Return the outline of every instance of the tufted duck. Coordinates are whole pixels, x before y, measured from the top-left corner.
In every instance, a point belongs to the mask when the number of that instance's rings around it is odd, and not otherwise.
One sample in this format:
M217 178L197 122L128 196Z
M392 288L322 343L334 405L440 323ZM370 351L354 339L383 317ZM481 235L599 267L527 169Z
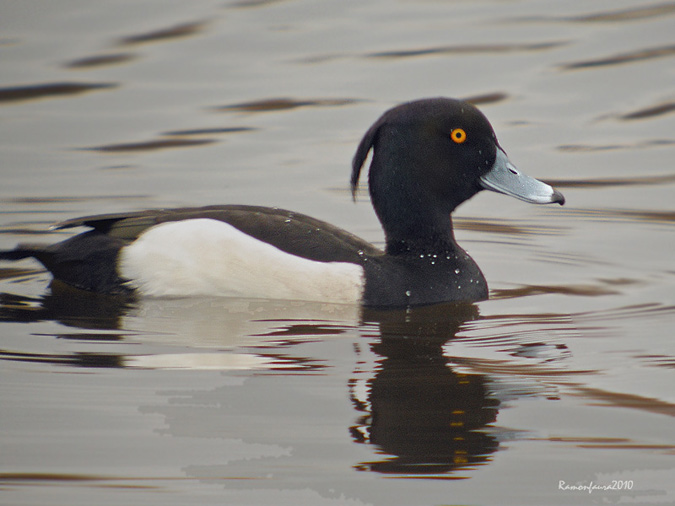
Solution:
M564 196L550 186L517 171L499 144L489 121L475 106L459 100L435 97L406 103L388 110L368 130L358 146L352 165L351 188L355 196L362 167L369 152L374 151L368 177L371 200L385 233L386 245L384 251L337 227L302 214L274 208L234 205L156 210L78 218L55 225L56 229L86 226L92 229L50 246L22 245L11 251L0 252L0 259L11 260L34 257L50 270L54 278L77 288L101 293L159 297L222 296L308 300L360 304L377 307L399 307L451 301L476 301L488 298L488 286L476 262L455 242L451 217L455 208L484 188L534 203L564 203Z

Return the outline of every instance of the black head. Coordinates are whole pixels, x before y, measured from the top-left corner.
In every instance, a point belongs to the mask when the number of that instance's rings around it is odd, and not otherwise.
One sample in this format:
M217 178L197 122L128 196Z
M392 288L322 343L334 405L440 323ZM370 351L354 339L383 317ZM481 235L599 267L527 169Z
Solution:
M459 205L483 189L489 189L534 202L562 202L562 196L547 185L519 173L510 162L499 145L493 129L486 117L475 107L467 102L446 98L434 98L414 101L397 106L384 113L366 133L355 154L351 179L352 193L356 192L361 170L369 151L373 148L373 157L369 173L369 187L372 203L386 233L388 246L394 242L423 243L453 242L450 213ZM530 185L521 190L524 182Z
M365 135L358 148L353 161L353 170L351 179L352 191L356 190L362 166L370 149L375 150L369 176L370 191L374 201L380 201L379 191L387 191L393 185L399 185L405 182L410 184L409 192L420 191L428 198L438 199L449 212L481 189L477 182L479 177L489 171L495 160L497 145L497 139L487 118L474 106L463 101L445 98L417 100L394 107L381 116Z

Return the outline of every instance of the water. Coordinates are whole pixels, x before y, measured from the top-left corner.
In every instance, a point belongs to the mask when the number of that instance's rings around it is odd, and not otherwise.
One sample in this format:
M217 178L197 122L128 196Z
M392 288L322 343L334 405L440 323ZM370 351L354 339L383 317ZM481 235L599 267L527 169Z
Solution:
M365 312L350 306L246 300L152 300L128 307L48 288L49 276L31 262L0 265L0 428L0 498L3 504L374 504L673 504L675 397L673 393L675 290L673 207L675 3L614 1L404 2L215 1L145 2L4 2L0 7L2 74L0 78L0 249L29 241L56 242L71 233L48 231L51 223L81 215L159 207L238 203L285 207L329 221L381 245L383 236L363 190L354 206L348 192L349 162L360 136L383 111L396 103L426 96L472 97L489 117L510 157L524 172L555 184L568 198L565 208L532 206L498 195L480 194L456 212L457 238L481 266L491 286L491 300L474 305L428 308L405 312Z

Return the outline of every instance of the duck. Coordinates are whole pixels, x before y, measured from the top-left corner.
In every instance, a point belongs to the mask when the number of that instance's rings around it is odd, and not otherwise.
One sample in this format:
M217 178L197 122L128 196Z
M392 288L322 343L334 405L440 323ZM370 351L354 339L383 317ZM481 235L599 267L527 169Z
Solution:
M0 251L0 260L14 261L32 257L50 271L54 281L88 292L135 297L210 297L214 296L293 300L351 304L380 308L396 308L451 302L476 302L489 298L488 284L477 263L456 243L451 214L461 204L485 189L536 204L565 203L565 197L550 185L521 173L507 156L486 116L475 105L456 99L441 97L407 101L388 110L366 131L353 156L350 186L355 202L363 166L372 151L367 183L372 205L384 231L384 250L338 227L303 214L278 208L247 205L224 205L150 210L79 217L55 224L55 230L85 227L89 229L53 245L20 244L14 250Z

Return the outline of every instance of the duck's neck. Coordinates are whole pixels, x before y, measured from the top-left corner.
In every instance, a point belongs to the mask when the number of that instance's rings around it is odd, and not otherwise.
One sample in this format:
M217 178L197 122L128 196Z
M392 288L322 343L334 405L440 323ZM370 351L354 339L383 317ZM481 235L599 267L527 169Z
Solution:
M459 204L470 197L475 191L468 192L459 187L456 192L448 192L445 188L448 184L447 178L443 176L447 171L442 161L429 160L426 151L420 146L407 142L405 138L395 138L396 131L390 131L390 150L375 150L369 174L369 189L372 203L384 230L386 238L386 252L390 254L455 252L458 248L454 236L451 214Z
M451 213L455 207L442 204L435 199L428 192L424 192L412 181L396 186L388 186L381 192L382 188L371 182L371 200L385 233L386 243L386 253L395 255L454 252L457 248L454 236Z
M381 217L386 238L386 253L394 255L444 253L455 252L458 247L454 237L452 222L449 212L446 216L433 216L431 220L429 214L421 214L412 212L408 216L399 214L394 221L389 220L385 222Z

